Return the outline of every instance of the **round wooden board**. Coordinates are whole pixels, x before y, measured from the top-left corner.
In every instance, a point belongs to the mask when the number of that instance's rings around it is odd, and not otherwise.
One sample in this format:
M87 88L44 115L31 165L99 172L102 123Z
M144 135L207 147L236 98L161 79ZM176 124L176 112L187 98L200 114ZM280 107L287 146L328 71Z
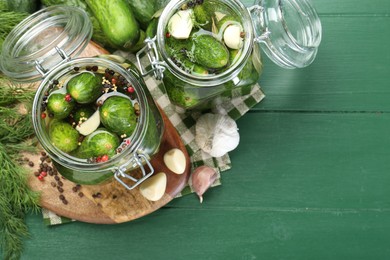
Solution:
M165 128L159 152L152 158L151 163L155 170L155 174L161 172L165 172L167 176L167 185L165 193L161 199L155 202L149 201L140 194L138 186L130 191L123 186L113 178L110 182L99 185L82 185L79 191L72 191L76 184L61 177L60 179L63 184L63 193L59 192L57 188L52 186L52 183L57 183L54 178L56 176L46 176L42 182L32 172L37 171L40 160L40 154L30 158L34 163L36 167L31 168L31 175L29 179L29 184L32 189L41 193L41 206L50 210L61 216L66 217L85 222L103 224L112 224L130 221L148 214L156 210L165 205L170 201L184 188L188 181L190 174L190 160L185 147L179 135L163 111L160 111L163 117ZM164 153L173 148L178 148L185 154L186 160L186 168L184 173L179 175L172 172L166 167L163 161ZM65 205L59 197L60 194L64 195L69 204ZM78 196L81 190L84 196Z

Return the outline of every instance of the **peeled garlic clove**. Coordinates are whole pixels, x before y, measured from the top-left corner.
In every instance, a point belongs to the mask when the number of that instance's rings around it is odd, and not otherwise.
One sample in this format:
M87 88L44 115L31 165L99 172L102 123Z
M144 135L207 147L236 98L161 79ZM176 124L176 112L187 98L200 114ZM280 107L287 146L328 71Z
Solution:
M233 24L231 25L230 25L224 30L223 37L226 46L232 49L240 49L243 45L243 39L241 36L241 28L239 25Z
M168 168L168 169L177 174L183 174L185 170L186 166L186 159L184 154L180 149L174 148L165 153L163 159L165 164Z
M97 112L96 110L92 116L91 116L84 122L80 125L76 126L76 130L81 134L85 136L89 135L90 134L96 130L99 127L100 123L100 114L98 109Z
M195 140L198 146L205 152L209 154L214 157L219 157L224 155L228 152L235 149L238 145L240 139L236 122L233 119L226 115L216 114L212 114L208 113L201 116L197 121L195 128Z
M160 172L153 176L152 176L140 184L139 189L140 189L140 193L147 199L151 201L157 201L162 198L165 192L167 183L167 177L165 173L164 172Z
M212 168L207 166L201 166L197 168L194 171L191 176L192 186L193 189L199 197L201 204L203 201L203 195L212 184L214 183L218 176L217 172Z
M181 10L174 14L170 19L168 23L168 30L171 36L177 39L185 39L189 38L189 36L192 30L194 24L193 23L193 13L192 9L189 9L185 10Z

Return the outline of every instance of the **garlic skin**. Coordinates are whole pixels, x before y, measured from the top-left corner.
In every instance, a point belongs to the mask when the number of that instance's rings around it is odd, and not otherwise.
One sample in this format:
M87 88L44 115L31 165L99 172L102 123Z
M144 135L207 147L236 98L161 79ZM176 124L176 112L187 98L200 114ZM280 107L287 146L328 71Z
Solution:
M223 35L223 39L225 43L229 48L234 49L240 49L243 45L243 39L241 36L241 28L240 26L236 24L234 24L227 26L227 27L224 31Z
M174 148L165 153L163 157L163 160L168 169L177 174L183 174L186 168L186 158L184 154L180 149Z
M194 170L191 176L192 187L193 189L199 197L201 204L203 201L203 195L212 184L214 183L218 176L218 174L215 169L212 168L207 166L200 166Z
M236 122L233 119L226 115L214 114L208 113L201 116L197 121L195 128L195 140L198 146L205 152L209 154L214 157L220 157L224 155L228 152L234 150L238 145L240 139Z
M219 22L222 18L226 16L226 14L216 11L217 12L214 12L217 22L218 20Z
M177 39L188 39L194 25L193 22L193 11L192 9L188 9L186 10L181 10L174 14L170 19L168 23L168 30L171 36Z

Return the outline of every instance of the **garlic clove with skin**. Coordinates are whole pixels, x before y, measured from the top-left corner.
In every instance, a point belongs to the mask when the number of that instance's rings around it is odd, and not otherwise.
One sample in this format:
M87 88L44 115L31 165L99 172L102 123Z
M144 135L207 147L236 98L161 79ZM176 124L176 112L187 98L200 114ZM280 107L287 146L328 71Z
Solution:
M209 154L214 157L220 157L224 155L228 152L234 150L238 145L240 139L236 122L233 119L226 115L208 113L201 116L197 121L195 128L195 140L198 146L205 152Z
M171 36L177 39L188 39L194 25L193 20L193 12L192 8L187 10L181 10L174 14L170 19L168 23L168 30Z
M199 197L201 204L203 201L203 195L212 184L214 183L218 176L218 173L213 168L206 166L200 166L194 170L191 176L192 187L193 189Z

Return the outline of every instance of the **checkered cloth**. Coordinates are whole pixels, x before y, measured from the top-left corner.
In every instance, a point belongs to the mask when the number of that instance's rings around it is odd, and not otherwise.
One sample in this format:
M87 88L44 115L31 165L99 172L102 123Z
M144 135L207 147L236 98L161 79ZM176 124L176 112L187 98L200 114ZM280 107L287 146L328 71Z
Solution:
M195 141L195 128L196 120L203 114L200 112L186 112L181 108L170 103L168 96L166 95L164 85L148 76L145 80L147 86L154 99L163 110L178 132L190 156L192 166L192 170L199 166L204 165L210 166L216 170L219 176L211 187L221 185L221 172L225 171L231 168L231 162L228 154L221 157L215 158L204 152L199 148ZM257 84L245 88L235 89L232 94L232 98L221 100L215 106L212 110L213 113L217 113L227 115L236 120L242 116L252 107L261 101L264 97L259 85ZM48 225L54 225L72 222L72 220L67 218L57 216L56 214L45 209L42 210L44 223ZM180 197L194 192L190 179L188 185L175 197ZM132 61L134 57L127 57ZM123 53L119 53L124 57Z

